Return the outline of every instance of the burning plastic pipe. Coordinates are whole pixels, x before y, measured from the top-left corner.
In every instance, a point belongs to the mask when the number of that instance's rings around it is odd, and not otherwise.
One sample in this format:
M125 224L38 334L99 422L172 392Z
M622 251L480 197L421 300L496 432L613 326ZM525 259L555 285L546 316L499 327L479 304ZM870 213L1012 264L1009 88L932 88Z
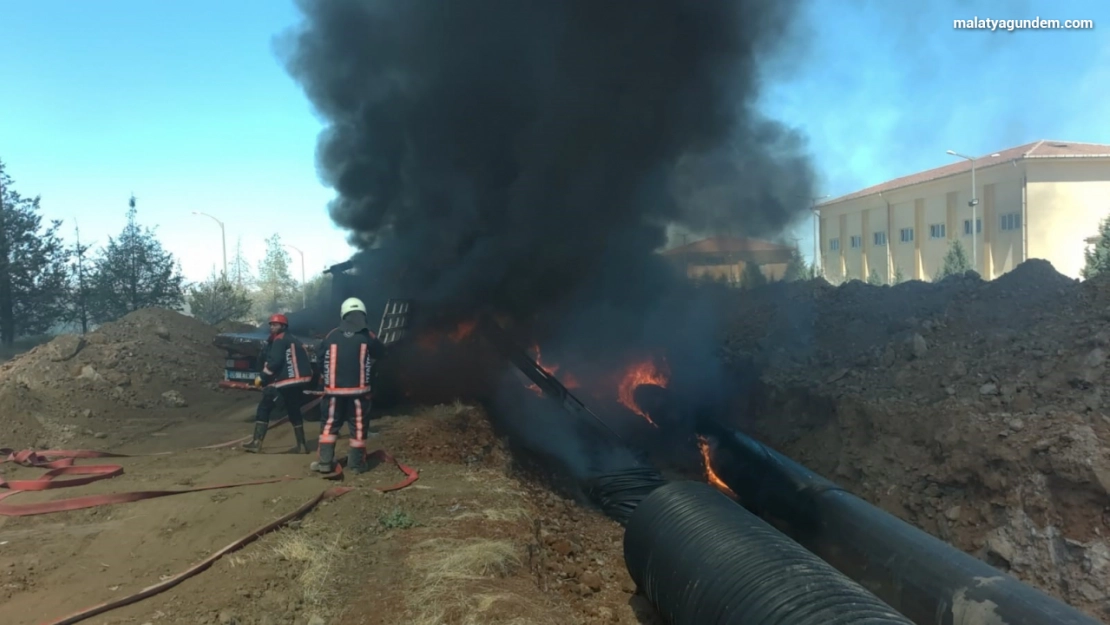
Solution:
M609 516L623 525L641 500L666 482L657 470L638 456L608 424L591 411L550 372L528 355L496 321L489 317L482 317L478 324L480 331L502 356L518 368L540 392L542 396L576 419L562 428L566 436L573 436L575 425L592 426L592 432L602 433L604 440L592 435L579 442L606 446L608 455L624 455L629 460L618 469L600 472L585 479L588 496Z
M747 509L755 513L858 582L919 625L953 625L988 623L995 625L1100 625L1096 620L871 505L783 455L741 433L716 426L703 425L698 428L715 436L720 441L713 458L715 470Z

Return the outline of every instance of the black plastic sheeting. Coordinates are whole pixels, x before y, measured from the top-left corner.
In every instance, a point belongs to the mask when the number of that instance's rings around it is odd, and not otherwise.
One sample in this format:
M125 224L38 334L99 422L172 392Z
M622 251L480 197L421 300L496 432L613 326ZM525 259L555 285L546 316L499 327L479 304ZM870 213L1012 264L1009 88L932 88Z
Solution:
M911 621L787 537L710 486L694 482L674 482L657 489L641 503L629 521L624 540L624 553L630 576L668 624L681 625L912 625Z
M639 504L654 491L667 483L658 471L650 467L639 467L619 471L599 476L591 480L588 491L589 498L596 503L606 515L625 526Z
M986 623L993 625L1100 625L1099 621L1031 587L911 525L863 501L805 467L738 431L703 425L698 428L718 439L713 461L716 473L738 495L740 503L864 586L919 625L960 625Z

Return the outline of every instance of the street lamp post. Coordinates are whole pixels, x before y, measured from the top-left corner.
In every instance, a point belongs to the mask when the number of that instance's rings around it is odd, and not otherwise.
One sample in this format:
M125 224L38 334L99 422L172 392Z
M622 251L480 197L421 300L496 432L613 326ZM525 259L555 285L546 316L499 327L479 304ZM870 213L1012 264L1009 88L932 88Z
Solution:
M192 214L210 218L218 224L221 230L223 269L223 276L226 281L228 274L226 240L226 235L225 224L217 218L209 214L198 211L192 211Z
M818 272L817 269L823 269L823 265L820 261L819 221L820 219L817 207L818 202L829 197L828 195L825 195L817 197L811 198L811 208L814 218L814 265L815 271L819 276L823 271Z
M971 199L968 204L972 209L971 231L973 252L973 266L976 272L980 271L977 256L977 240L979 233L979 222L977 208L978 203L976 179L976 158L964 155L951 150L945 151L949 155L968 160L971 164ZM998 152L991 155L991 157L999 156Z
M282 244L285 246L298 253L301 259L302 289L302 309L307 309L307 299L305 273L305 259L303 251L293 245L287 244Z

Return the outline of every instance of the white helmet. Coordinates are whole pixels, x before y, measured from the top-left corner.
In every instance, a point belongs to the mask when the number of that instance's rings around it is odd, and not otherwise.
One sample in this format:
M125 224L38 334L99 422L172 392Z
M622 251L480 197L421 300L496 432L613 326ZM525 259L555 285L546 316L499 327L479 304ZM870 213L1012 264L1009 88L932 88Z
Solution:
M345 300L341 306L341 318L346 317L346 315L352 312L361 312L366 314L366 308L364 304L360 299L351 297Z

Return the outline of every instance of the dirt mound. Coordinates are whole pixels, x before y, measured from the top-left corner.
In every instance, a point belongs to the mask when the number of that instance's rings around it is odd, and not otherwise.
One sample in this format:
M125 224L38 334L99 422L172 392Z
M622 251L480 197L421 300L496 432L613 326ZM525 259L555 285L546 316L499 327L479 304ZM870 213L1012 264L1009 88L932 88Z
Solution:
M220 394L214 385L222 376L223 354L212 345L217 330L193 318L168 310L143 309L82 336L62 335L0 366L0 446L59 445L89 428L105 429L103 422L92 425L86 419L115 420L148 416L164 410L194 411L202 409Z
M224 321L214 326L215 331L218 333L237 333L248 332L256 329L258 326L247 323L234 321Z
M833 289L817 282L786 284L742 294L737 301L738 314L725 350L726 359L756 363L762 372L762 387L746 419L747 425L778 448L885 509L1103 619L1110 611L1110 591L1103 582L1110 566L1110 468L1110 419L1102 389L1108 381L1110 282L1078 282L1059 274L1045 261L1027 261L996 281L984 282L972 273L935 283L911 282L887 288L852 282Z

